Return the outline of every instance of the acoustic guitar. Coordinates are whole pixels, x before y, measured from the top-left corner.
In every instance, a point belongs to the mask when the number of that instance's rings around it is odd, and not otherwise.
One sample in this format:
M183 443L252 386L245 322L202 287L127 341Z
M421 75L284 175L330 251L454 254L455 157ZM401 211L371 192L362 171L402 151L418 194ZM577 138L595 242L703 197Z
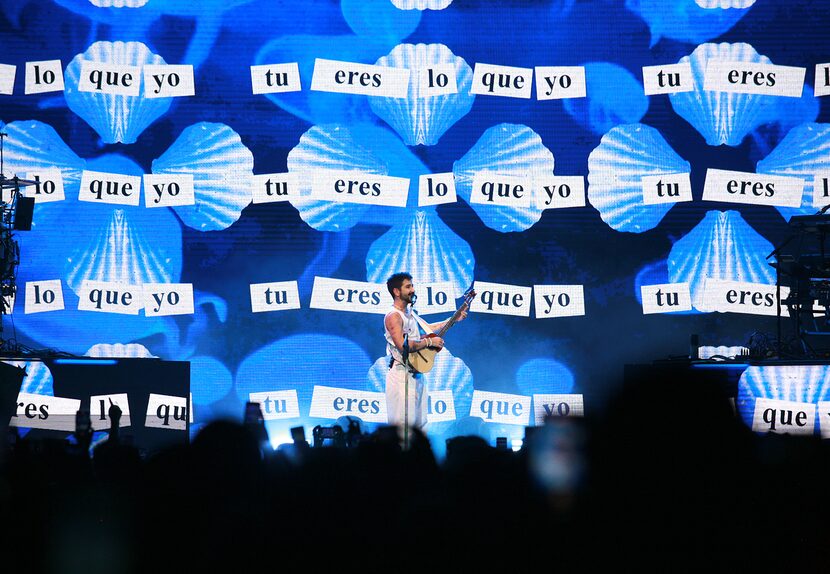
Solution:
M415 370L421 373L427 373L433 368L435 357L442 348L425 348L410 353L408 359L409 365ZM475 297L477 293L471 288L464 293L464 301L458 308L450 319L448 319L438 332L429 332L422 336L422 339L438 337L444 338L447 331L457 322L463 311L468 308Z

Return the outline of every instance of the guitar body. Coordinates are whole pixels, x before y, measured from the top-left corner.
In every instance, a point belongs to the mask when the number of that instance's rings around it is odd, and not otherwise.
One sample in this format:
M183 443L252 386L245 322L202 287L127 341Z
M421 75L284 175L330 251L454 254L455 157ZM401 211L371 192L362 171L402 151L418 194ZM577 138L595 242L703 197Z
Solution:
M426 348L415 352L410 353L408 359L409 365L415 370L420 373L426 373L433 369L435 357L441 349L435 348ZM434 332L423 336L422 338L435 337Z

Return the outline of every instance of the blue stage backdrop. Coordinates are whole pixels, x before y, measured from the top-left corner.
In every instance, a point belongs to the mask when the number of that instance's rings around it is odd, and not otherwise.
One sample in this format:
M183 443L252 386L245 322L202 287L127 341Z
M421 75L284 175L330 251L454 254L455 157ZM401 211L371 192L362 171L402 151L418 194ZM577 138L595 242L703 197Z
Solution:
M0 126L6 134L4 173L40 181L24 193L36 198L32 230L16 233L21 252L13 314L3 318L3 335L31 348L192 361L193 429L218 416L240 417L247 399L262 401L274 443L287 441L289 426L329 423L341 414L379 422L385 368L382 316L392 303L382 284L391 273L405 269L413 274L422 315L433 322L448 316L474 281L478 294L468 320L453 328L429 380L433 437L464 433L519 436L543 406L562 414L600 406L621 374L623 363L686 354L692 332L708 345L743 345L754 331L774 332L774 272L765 258L788 234L788 219L830 203L830 125L826 95L830 92L829 11L822 0L201 0L5 0L0 7ZM38 373L24 391L51 394L49 373Z

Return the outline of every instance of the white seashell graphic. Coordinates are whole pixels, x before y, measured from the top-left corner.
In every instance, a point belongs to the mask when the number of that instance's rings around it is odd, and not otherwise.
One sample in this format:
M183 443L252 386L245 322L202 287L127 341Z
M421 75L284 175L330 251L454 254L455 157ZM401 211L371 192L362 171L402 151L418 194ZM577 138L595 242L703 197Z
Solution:
M89 0L94 6L105 8L136 8L146 5L149 0Z
M589 157L588 200L600 213L602 219L612 228L618 231L640 233L655 228L675 203L648 205L643 204L643 190L641 182L642 177L666 174L690 173L690 164L677 155L657 130L643 124L631 124L615 127L603 136L599 146L592 151Z
M734 8L743 9L751 7L757 0L695 0L696 4L702 8L707 9L729 9Z
M370 97L369 102L371 109L396 131L407 145L435 145L443 134L472 108L476 96L470 93L472 83L472 69L463 59L454 55L450 49L441 44L399 44L386 56L379 58L375 65L399 68L406 68L410 70L409 88L406 98ZM458 93L425 97L422 92L421 73L428 68L443 64L452 64L455 70Z
M451 4L453 0L391 0L393 5L402 10L409 10L416 9L421 11L426 10L442 10L446 8Z
M153 174L192 174L194 183L195 205L172 207L187 226L200 231L224 230L240 218L241 212L252 201L253 165L253 156L250 150L243 144L239 135L225 124L201 122L186 128L167 151L152 163Z
M25 370L26 374L21 384L19 392L23 393L45 395L50 396L54 396L53 383L53 376L48 366L42 361L25 361L3 360L2 362Z
M101 137L106 144L119 143L130 144L135 142L142 132L157 119L167 112L172 102L172 98L155 98L147 99L142 95L130 96L78 91L82 61L100 62L112 64L138 66L167 64L163 58L153 53L141 42L111 42L101 41L93 44L82 54L76 55L66 68L64 94L69 108L87 122Z
M156 358L144 345L136 343L122 344L118 343L114 344L98 343L86 351L85 356L99 358Z
M311 199L313 179L315 175L328 170L353 171L365 174L387 175L387 165L374 156L370 150L356 143L348 128L334 124L310 127L301 137L299 143L289 152L287 160L288 171L298 175L300 197L291 199L290 203L298 210L302 219L312 228L322 231L340 231L353 227L370 206Z
M87 162L75 154L50 125L41 122L31 120L11 122L2 129L9 135L5 139L4 160L6 173L23 177L27 172L57 168L61 170L64 188L65 197L77 196L82 173Z
M85 280L114 282L136 285L147 283L172 283L178 281L181 270L181 238L155 237L151 223L137 224L131 220L142 216L137 210L113 209L107 222L95 233L91 233L89 242L76 246L65 263L66 272L65 281L75 293L79 292Z
M705 139L708 145L716 146L724 144L731 146L739 146L745 136L761 125L770 121L767 108L774 104L775 96L703 90L707 65L712 62L736 62L758 64L769 64L773 63L765 56L759 55L751 45L744 43L722 44L706 43L697 47L691 55L682 57L678 63L690 63L695 85L694 91L669 94L674 111L692 125Z
M523 177L537 182L552 175L554 170L554 156L543 144L540 136L530 128L524 125L503 123L489 128L469 151L453 165L457 193L470 203L473 181L477 173L484 172L502 176ZM469 204L487 226L500 232L523 231L529 228L541 218L543 201L539 192L533 185L530 207L519 207L475 204Z
M705 312L713 310L704 298L704 287L706 279L714 279L766 284L775 284L775 272L764 257L773 250L772 244L755 231L741 216L737 211L720 211L714 210L706 213L702 221L686 235L674 244L667 259L670 283L689 283L694 308Z
M416 210L405 224L394 226L371 245L366 258L367 282L383 283L391 275L401 269L406 269L412 274L416 284L443 282L453 282L456 298L460 297L473 280L475 259L469 244L457 235L432 211Z
M757 366L753 365L747 368L742 374L739 380L736 407L744 422L751 427L755 408L755 400L760 398L807 403L816 403L830 400L830 365L791 365Z
M788 221L793 215L804 215L814 213L817 208L813 206L814 185L816 172L830 172L830 124L806 123L793 128L771 153L765 158L757 163L756 169L757 173L801 178L805 182L802 197L801 208L776 207ZM829 197L826 203L830 203ZM823 188L819 191L824 192Z

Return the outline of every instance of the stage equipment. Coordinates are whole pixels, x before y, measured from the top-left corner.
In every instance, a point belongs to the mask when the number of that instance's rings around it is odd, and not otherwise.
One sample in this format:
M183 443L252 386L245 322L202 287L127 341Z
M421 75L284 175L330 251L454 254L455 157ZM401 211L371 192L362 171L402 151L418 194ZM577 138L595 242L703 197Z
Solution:
M20 189L27 186L36 185L38 182L21 179L15 176L8 180L4 174L4 144L7 134L0 131L0 352L6 350L6 341L2 337L3 324L2 317L10 312L10 305L16 293L17 281L16 273L19 262L19 246L13 235L12 230L31 230L34 205L34 198L26 198L21 195Z
M799 342L798 354L805 357L830 357L830 251L827 244L827 237L830 232L830 214L825 214L826 208L814 215L794 216L790 220L791 235L766 258L775 258L769 263L776 269L777 285L778 356L782 357L784 353L781 347L782 335L782 307L786 307L794 333ZM789 294L782 299L780 289L785 286L789 288Z

